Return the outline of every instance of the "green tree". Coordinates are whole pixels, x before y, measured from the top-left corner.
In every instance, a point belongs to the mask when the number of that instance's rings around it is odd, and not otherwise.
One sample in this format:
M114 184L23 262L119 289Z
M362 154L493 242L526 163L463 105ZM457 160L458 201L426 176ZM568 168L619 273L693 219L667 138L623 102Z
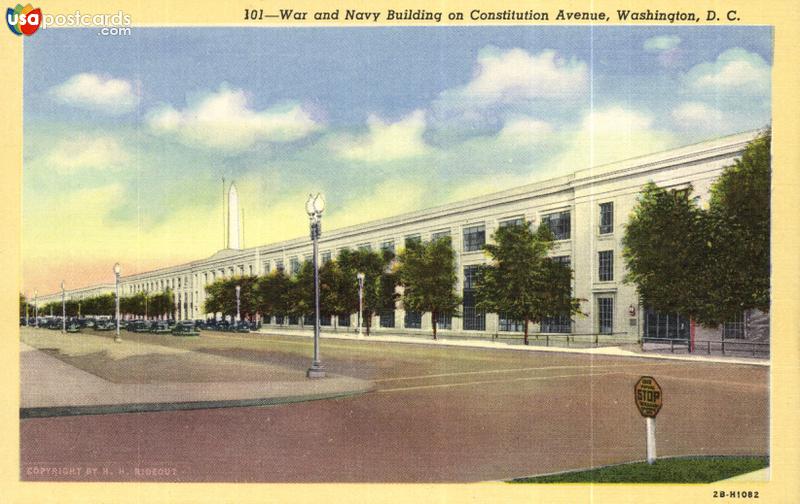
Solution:
M346 299L353 304L347 309L349 313L358 312L358 301L357 292L358 288L357 273L362 272L365 276L363 298L363 318L368 336L370 332L372 318L380 311L394 307L394 287L396 279L389 269L395 254L385 249L379 252L368 250L353 250L345 249L339 252L337 260L343 272L345 280L356 293L354 298Z
M669 313L679 313L696 318L698 302L705 293L701 275L706 276L697 269L705 260L707 244L705 216L693 198L691 186L678 190L661 188L652 182L645 185L626 226L622 242L627 271L625 281L636 284L642 305Z
M291 310L290 300L291 278L282 270L276 270L269 274L258 278L255 287L255 297L256 307L264 316L268 318L274 315L285 315L289 314Z
M444 237L427 243L411 242L399 255L399 264L398 271L400 282L403 287L402 301L405 309L418 312L430 312L432 316L433 339L437 339L437 321L439 315L458 315L458 308L462 300L455 290L457 280L455 252L452 247L450 237Z
M32 316L32 308L29 303L25 296L21 292L19 295L19 303L20 317Z
M742 155L732 166L726 167L720 177L712 186L707 217L708 255L713 261L703 261L705 265L712 262L713 268L706 268L705 282L710 299L701 304L698 314L699 321L711 325L735 319L747 310L756 309L768 313L770 305L770 259L771 131L767 130L749 144Z
M663 312L676 312L711 327L736 318L748 309L770 310L770 221L771 133L767 130L749 144L740 158L727 167L712 186L708 209L700 208L691 194L692 188L678 190L661 188L650 182L644 187L627 225L623 239L623 254L628 272L626 281L635 284L643 304Z
M321 266L319 275L320 277L320 309L323 315L334 317L334 327L336 330L338 323L338 317L349 315L353 306L357 307L358 301L357 288L354 289L352 279L348 278L346 273L337 260L330 260Z
M493 262L483 266L478 271L476 291L476 308L497 313L501 312L514 319L524 321L524 344L528 344L529 322L539 323L546 317L580 314L580 299L572 298L571 287L572 272L570 268L546 256L553 246L553 234L544 223L535 232L527 221L520 224L501 227L493 235L494 244L485 244L484 249Z

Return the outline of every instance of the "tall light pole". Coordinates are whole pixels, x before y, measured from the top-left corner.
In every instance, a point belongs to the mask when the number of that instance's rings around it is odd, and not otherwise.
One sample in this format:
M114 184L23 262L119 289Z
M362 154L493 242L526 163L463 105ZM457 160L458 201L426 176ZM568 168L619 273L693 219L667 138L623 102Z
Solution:
M38 329L38 290L34 290L34 317L35 319L34 324Z
M241 286L237 285L235 289L236 291L237 312L237 320L235 321L239 322L241 320L240 309L240 298Z
M120 297L119 293L120 279L121 268L119 263L115 263L113 269L115 276L115 317L116 323L115 342L121 342L120 331Z
M62 299L62 334L66 334L66 321L65 298L65 283L62 279L61 285Z
M306 211L310 220L310 236L312 240L313 248L313 258L315 301L314 349L314 355L311 367L307 371L307 378L320 378L325 377L325 372L320 360L319 342L320 332L319 283L318 254L318 240L321 234L321 216L325 208L325 203L322 195L319 193L315 196L309 195L306 205Z
M362 326L363 303L363 291L365 276L365 274L361 272L357 273L359 293L359 302L358 325L358 334L359 338L363 337Z

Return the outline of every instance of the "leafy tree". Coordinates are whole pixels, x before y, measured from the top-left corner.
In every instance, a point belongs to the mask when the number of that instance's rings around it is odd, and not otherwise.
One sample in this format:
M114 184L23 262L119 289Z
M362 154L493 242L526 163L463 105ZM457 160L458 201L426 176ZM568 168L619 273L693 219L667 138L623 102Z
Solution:
M704 214L691 195L691 186L683 190L664 189L651 182L645 185L626 226L623 241L623 255L627 268L626 281L636 284L642 304L664 312L676 312L696 317L698 300L703 296L704 287L697 267L704 262L707 244Z
M358 299L357 288L354 290L352 279L347 277L347 274L337 260L331 260L324 264L320 268L320 310L324 316L334 316L334 328L336 328L338 323L337 316L345 316L352 313L351 308L358 305Z
M544 223L535 232L527 221L521 224L501 227L493 234L494 244L484 244L484 249L493 261L478 270L476 292L477 308L498 313L503 312L513 319L524 321L524 344L528 344L529 322L541 322L543 318L566 314L571 315L580 313L580 299L572 298L571 287L571 268L546 257L553 246L553 234Z
M152 315L163 316L170 318L174 316L175 308L174 295L172 289L166 289L165 291L150 295L148 298L148 313Z
M393 308L394 304L394 287L396 279L389 270L390 265L394 257L394 253L385 249L380 252L368 250L355 250L343 249L339 254L337 260L344 275L345 282L344 287L349 283L351 288L357 293L354 298L342 297L348 302L352 303L348 309L348 313L358 312L358 301L357 292L358 288L357 273L361 272L365 274L363 299L363 319L368 335L370 334L371 322L373 317L382 310Z
M30 314L30 309L29 304L25 296L21 292L19 295L19 307L20 317L26 317L26 310L28 313L28 317Z
M243 276L217 280L217 281L205 287L207 296L204 305L204 312L209 313L221 313L225 316L235 317L237 313L236 287L240 286L239 309L242 318L248 318L258 312L256 288L258 278L254 276Z
M741 158L725 169L718 180L712 185L708 211L700 208L691 195L691 187L685 190L667 190L650 183L645 186L625 230L623 254L628 271L626 281L634 283L644 304L661 312L677 312L711 327L736 318L749 309L769 310L770 298L770 154L771 132L767 130L747 146Z
M711 188L711 195L707 215L708 253L713 259L712 263L715 267L707 269L706 284L710 299L701 305L698 315L700 321L710 325L738 318L745 310L757 309L767 313L770 305L770 257L771 131L767 130L749 144L741 157L725 170Z
M437 321L439 315L457 315L461 297L456 294L455 287L457 280L455 252L452 247L450 237L445 237L426 243L412 242L400 253L398 271L400 282L403 287L402 301L406 310L421 312L430 312L432 316L433 339L437 338Z
M283 270L277 270L269 274L258 278L255 287L255 299L257 311L260 311L265 317L269 317L273 315L285 315L291 313L290 294L292 280Z

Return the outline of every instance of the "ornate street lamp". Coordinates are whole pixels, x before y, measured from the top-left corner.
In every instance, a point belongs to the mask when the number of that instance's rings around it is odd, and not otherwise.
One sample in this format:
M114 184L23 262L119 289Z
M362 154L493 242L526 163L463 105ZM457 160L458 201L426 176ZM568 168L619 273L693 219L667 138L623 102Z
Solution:
M62 334L66 334L66 322L65 299L65 283L62 279L61 285L62 299Z
M315 196L309 195L306 205L306 211L310 220L310 236L312 240L313 248L313 258L315 301L314 349L314 354L312 364L307 373L307 377L312 378L320 378L325 377L325 372L320 360L320 352L319 348L320 330L319 285L318 252L318 240L321 234L321 217L325 207L324 197L319 193Z
M121 268L119 263L115 263L113 269L115 276L115 310L116 330L114 342L122 342L120 334L120 297L119 292L120 280Z
M363 292L365 275L362 271L357 274L358 285L359 291L359 302L358 325L358 334L359 338L363 337L362 326L363 302Z
M241 286L237 285L236 288L236 292L237 312L237 323L241 320L240 309L240 298Z

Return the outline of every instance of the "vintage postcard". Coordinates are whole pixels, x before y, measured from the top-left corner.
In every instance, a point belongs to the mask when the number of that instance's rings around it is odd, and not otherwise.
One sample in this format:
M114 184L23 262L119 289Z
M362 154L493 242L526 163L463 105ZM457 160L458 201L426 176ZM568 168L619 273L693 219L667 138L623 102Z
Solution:
M5 175L2 258L14 279L3 288L6 374L4 484L10 502L428 502L795 502L798 489L797 202L797 7L786 1L759 6L687 2L665 5L623 2L439 2L140 3L87 1L8 5L3 37L7 170Z

